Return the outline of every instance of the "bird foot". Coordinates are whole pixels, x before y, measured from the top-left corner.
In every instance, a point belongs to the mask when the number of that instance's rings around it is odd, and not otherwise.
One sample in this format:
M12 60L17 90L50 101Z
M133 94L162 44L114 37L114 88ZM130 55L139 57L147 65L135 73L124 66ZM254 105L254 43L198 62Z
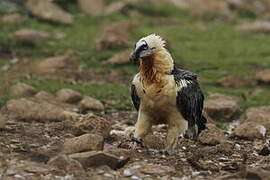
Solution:
M190 139L196 139L198 135L198 130L196 126L192 127L189 127L186 132L184 136L185 138Z
M143 142L144 141L140 138L131 137L129 141L130 141L130 142L129 148L132 149L137 150L143 148L144 148Z

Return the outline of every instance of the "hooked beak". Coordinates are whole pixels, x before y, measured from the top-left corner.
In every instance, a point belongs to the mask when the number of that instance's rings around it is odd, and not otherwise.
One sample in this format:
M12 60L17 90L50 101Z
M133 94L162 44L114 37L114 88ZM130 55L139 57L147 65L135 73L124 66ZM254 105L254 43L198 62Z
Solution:
M131 53L130 58L131 61L135 63L139 61L140 59L140 52L137 50L135 50L135 51Z

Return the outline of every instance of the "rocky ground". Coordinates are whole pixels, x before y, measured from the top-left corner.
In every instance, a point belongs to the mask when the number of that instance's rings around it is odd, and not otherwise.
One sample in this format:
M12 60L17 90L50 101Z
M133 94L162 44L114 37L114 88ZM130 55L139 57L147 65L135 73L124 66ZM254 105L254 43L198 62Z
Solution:
M57 0L50 1L40 0L0 0L0 122L0 179L64 179L133 179L137 180L158 179L166 180L207 179L270 179L270 99L269 88L270 82L269 39L270 26L268 21L270 4L267 0L257 0L251 3L247 0L207 0L204 4L197 0L148 0L143 2L139 0L122 1L84 0L73 1ZM173 55L177 66L197 73L206 97L204 113L208 120L207 127L196 140L179 138L176 154L168 155L160 152L164 147L167 126L162 125L153 127L153 131L144 140L143 146L134 148L129 136L133 132L137 114L132 106L129 95L129 84L132 76L138 69L129 62L129 55L134 42L144 35L153 32L160 34L166 39L168 48Z

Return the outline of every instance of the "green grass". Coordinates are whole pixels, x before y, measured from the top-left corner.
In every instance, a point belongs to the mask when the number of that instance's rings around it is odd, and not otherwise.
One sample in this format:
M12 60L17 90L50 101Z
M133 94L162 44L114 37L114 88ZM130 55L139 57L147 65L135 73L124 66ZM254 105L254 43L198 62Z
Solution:
M138 27L129 32L131 40L134 42L143 36L153 33L159 34L169 40L171 47L170 51L177 65L184 68L195 72L201 77L206 78L209 82L201 84L205 92L218 92L241 97L245 95L246 101L240 104L243 111L247 108L253 106L269 105L270 99L270 92L266 90L269 86L263 87L266 89L255 96L247 92L254 90L255 86L251 86L240 88L224 88L217 85L217 81L222 78L229 75L240 75L245 76L251 79L256 71L270 67L270 54L269 50L270 36L262 34L253 34L240 32L235 29L236 21L234 20L229 21L215 14L207 13L199 17L194 17L190 11L167 5L162 5L156 6L144 4L137 5L133 4L130 8L146 15L142 17L128 17L118 13L107 16L97 17L93 18L82 14L74 4L68 5L64 8L73 13L74 17L74 24L69 26L65 25L59 25L47 22L43 22L32 18L20 25L13 25L0 23L0 49L6 49L20 56L25 56L34 59L41 59L50 56L59 55L64 53L69 50L75 51L78 56L78 64L82 67L101 72L118 71L123 73L123 79L127 80L131 79L133 74L137 71L135 65L107 66L101 65L101 62L116 53L130 49L127 48L107 50L100 52L95 51L95 43L99 36L102 24L107 23L125 21L132 21L138 23ZM129 93L128 84L90 84L86 82L74 85L66 83L62 83L55 80L43 80L42 77L36 77L25 82L38 88L54 92L63 87L68 87L79 91L86 95L90 95L102 100L111 99L120 99L121 101L117 108L124 109L130 109L131 105L129 97ZM12 32L20 28L26 27L49 32L52 38L41 42L34 46L23 46L12 41ZM255 16L246 12L238 12L240 21L253 21ZM152 22L161 19L168 21L175 20L181 23L173 24L156 25ZM66 34L66 38L59 40L55 40L54 35L60 31ZM109 0L105 3L110 3L116 0Z

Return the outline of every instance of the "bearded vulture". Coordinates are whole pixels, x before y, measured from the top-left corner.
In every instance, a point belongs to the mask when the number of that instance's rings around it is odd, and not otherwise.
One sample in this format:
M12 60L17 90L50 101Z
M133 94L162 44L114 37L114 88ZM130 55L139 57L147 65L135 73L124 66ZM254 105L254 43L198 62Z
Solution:
M193 73L188 71L176 68L169 52L165 48L165 41L160 36L153 34L142 38L135 44L135 49L131 56L131 60L139 63L139 72L134 76L131 87L131 95L134 106L138 112L138 118L135 127L134 139L141 142L151 129L152 125L159 124L167 124L168 128L165 146L165 150L174 150L179 136L180 134L185 135L190 138L195 138L200 132L206 128L206 118L202 115L204 96L197 80L197 76Z

